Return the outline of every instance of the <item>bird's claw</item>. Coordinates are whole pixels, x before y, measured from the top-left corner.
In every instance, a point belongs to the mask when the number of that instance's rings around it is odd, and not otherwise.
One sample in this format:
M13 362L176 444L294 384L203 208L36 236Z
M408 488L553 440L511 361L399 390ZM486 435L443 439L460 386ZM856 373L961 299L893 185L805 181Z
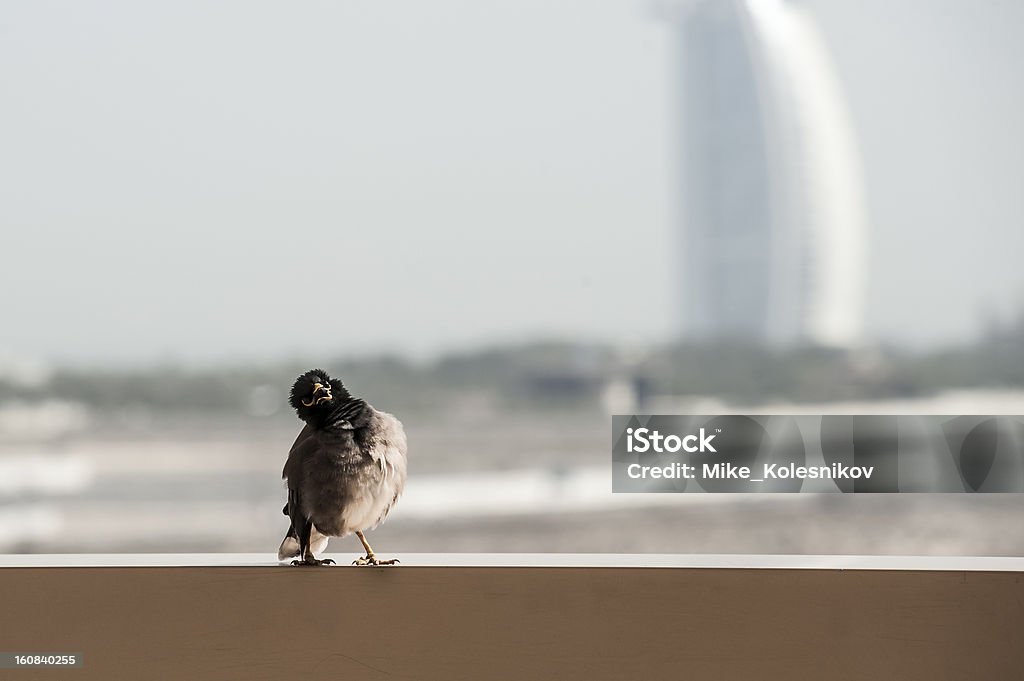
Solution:
M291 566L310 566L333 565L337 563L332 559L319 559L311 558L309 559L298 559L291 561Z
M361 566L368 565L378 566L395 565L401 562L397 559L392 559L384 560L378 559L375 555L372 554L364 556L354 560L352 564Z

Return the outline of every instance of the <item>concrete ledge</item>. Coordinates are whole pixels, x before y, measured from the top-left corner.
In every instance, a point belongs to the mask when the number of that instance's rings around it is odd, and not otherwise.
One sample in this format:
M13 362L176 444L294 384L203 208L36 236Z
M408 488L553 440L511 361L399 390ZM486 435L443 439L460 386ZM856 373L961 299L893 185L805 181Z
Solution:
M391 568L298 568L274 566L270 556L4 556L0 573L0 649L7 652L73 652L85 655L82 668L2 671L16 679L348 679L616 679L758 680L899 679L906 681L944 679L1006 680L1024 678L1024 588L1022 559L753 556L433 556L401 555L405 565Z
M400 553L402 567L497 567L690 568L743 569L831 569L965 571L999 571L1024 572L1024 557L844 555L723 554L620 554L496 553L486 554L455 553L443 554L421 553ZM0 569L7 567L275 567L280 565L273 554L208 554L16 554L0 555ZM333 558L343 567L360 555L328 553L323 556Z

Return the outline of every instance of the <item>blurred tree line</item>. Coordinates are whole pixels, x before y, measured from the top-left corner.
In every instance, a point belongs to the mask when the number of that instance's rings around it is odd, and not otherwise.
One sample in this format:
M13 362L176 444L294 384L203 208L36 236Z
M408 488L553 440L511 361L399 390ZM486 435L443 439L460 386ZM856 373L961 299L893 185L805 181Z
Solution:
M598 404L606 387L613 381L629 381L650 396L713 396L745 404L769 400L820 401L924 396L952 388L1003 388L1024 386L1024 327L1023 323L991 333L978 344L923 353L911 353L891 348L840 350L815 347L772 349L743 343L675 344L628 351L605 344L541 343L449 354L430 361L417 362L394 356L339 359L321 367L343 380L353 393L395 411L429 413L448 409L453 402L475 396L507 409L590 408ZM167 366L139 369L59 369L39 385L26 385L0 377L0 402L58 399L82 404L95 411L141 408L194 414L289 415L286 398L293 378L310 366L292 361L270 365L197 368Z

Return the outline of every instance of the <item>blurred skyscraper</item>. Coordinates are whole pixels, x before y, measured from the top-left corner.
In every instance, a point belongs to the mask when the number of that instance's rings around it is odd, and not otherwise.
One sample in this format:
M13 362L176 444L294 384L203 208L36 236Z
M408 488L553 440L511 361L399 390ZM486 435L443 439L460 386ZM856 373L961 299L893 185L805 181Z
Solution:
M742 339L769 344L809 343L842 347L857 343L862 328L866 237L859 157L840 87L819 33L803 9L783 0L691 0L673 4L670 15L675 33L679 101L678 151L680 162L680 257L676 263L683 297L683 337L690 339Z

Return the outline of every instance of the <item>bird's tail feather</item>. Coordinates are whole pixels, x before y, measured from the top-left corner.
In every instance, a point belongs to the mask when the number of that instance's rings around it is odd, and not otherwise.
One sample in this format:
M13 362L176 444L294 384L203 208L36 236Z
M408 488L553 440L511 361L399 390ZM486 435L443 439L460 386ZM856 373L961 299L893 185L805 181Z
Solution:
M299 557L300 547L298 539L293 529L289 528L288 532L280 545L278 552L278 561L285 561ZM314 527L311 533L310 541L312 550L314 554L320 554L326 549L329 538L319 533Z

